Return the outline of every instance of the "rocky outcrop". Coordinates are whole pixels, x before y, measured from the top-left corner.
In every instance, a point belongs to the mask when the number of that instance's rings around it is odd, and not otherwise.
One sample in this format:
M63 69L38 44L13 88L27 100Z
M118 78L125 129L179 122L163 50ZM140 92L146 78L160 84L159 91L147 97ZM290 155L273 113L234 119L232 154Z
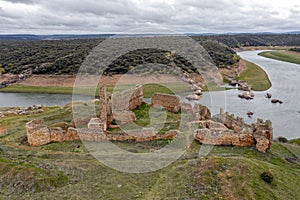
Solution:
M284 102L282 101L277 99L273 99L272 98L271 103L276 104L278 103L281 104Z
M152 105L155 107L162 107L171 112L178 113L180 110L180 97L175 95L160 94L156 93L152 98Z
M266 98L271 99L272 98L272 94L268 93L265 95Z
M16 83L19 81L24 80L29 77L31 76L31 70L27 71L29 72L24 71L24 72L18 75L10 74L0 74L0 88L3 88Z
M201 99L202 97L200 95L192 94L188 94L190 95L186 96L186 99L190 101L197 101Z
M238 97L243 99L250 100L254 98L254 93L252 91L248 91L243 93L238 95Z

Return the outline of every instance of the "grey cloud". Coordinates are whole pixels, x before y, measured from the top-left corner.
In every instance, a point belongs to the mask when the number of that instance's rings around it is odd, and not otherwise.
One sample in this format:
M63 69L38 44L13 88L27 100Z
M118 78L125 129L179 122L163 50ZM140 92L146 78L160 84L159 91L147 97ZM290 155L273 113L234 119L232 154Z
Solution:
M202 0L151 1L127 0L88 0L84 1L80 0L54 0L50 1L44 0L5 0L6 2L17 3L21 3L27 6L31 6L32 11L21 13L9 11L0 4L0 23L2 32L25 31L34 31L34 33L41 33L50 31L59 33L78 32L92 33L111 32L120 32L132 29L152 26L159 26L181 32L245 32L268 31L287 31L292 30L298 27L299 23L295 18L299 15L299 11L296 6L289 9L290 17L284 19L278 18L280 14L278 10L271 8L267 5L245 0L211 0L213 1Z
M18 3L27 4L31 4L35 2L34 0L3 0L7 2Z

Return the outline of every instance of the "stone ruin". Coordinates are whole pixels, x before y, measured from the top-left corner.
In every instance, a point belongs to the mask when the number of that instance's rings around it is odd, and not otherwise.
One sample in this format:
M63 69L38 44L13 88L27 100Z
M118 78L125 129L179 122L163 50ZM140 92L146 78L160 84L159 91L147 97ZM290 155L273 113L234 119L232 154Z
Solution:
M100 89L100 113L99 118L94 118L90 119L87 128L78 128L70 127L66 129L58 128L51 128L45 125L44 120L40 119L34 120L26 124L27 137L29 145L34 146L39 146L47 144L51 142L58 142L78 140L97 141L124 141L131 140L139 142L146 141L175 139L180 132L176 130L171 130L163 134L158 134L154 128L144 128L136 130L131 130L112 132L107 131L107 127L114 128L136 121L136 115L131 111L145 103L143 100L143 88L139 84L136 88L122 92L115 93L110 97L108 97L105 86ZM195 104L180 102L180 96L162 94L155 94L152 98L152 106L161 108L177 114L179 111L192 113L194 120L190 124L191 131L194 131L194 138L202 144L219 145L244 146L256 146L257 150L261 152L265 152L271 147L273 134L272 124L269 120L265 122L259 118L256 123L250 125L246 124L243 119L223 112L222 109L218 115L212 117L209 109L205 106L199 104Z
M264 121L258 118L257 122L250 125L246 124L242 118L236 117L232 114L224 113L221 108L220 114L214 116L214 121L210 120L195 122L201 126L201 128L195 131L195 139L201 143L205 144L220 145L243 146L256 146L257 150L264 153L271 148L272 141L273 137L273 133L272 124L270 120Z

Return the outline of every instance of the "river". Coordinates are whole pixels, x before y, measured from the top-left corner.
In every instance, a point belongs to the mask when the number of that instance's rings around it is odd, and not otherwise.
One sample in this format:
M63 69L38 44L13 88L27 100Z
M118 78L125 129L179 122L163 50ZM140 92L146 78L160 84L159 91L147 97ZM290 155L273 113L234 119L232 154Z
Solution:
M61 106L65 105L68 103L72 102L72 95L62 94L57 94L37 93L1 93L0 91L0 107L25 107L34 105L55 106L53 105ZM90 100L94 99L92 97L88 96L78 96L77 94L76 99L84 101Z
M299 128L300 130L300 102L300 90L298 86L300 85L300 65L268 59L257 55L260 51L247 51L238 53L242 58L258 65L266 71L272 83L272 87L268 91L262 92L255 92L255 98L252 100L243 100L237 97L242 92L235 89L219 92L209 92L204 94L202 99L199 102L209 107L214 115L218 113L221 107L225 109L228 112L244 118L246 122L250 123L256 121L257 118L261 118L265 120L270 119L273 123L274 133L274 137L283 136L291 139L300 137ZM72 101L72 95L52 94L24 93L0 93L0 107L24 106L37 105L64 105ZM269 99L264 98L267 92L271 93L274 98L278 98L284 102L283 104L272 104ZM91 97L80 96L73 99L84 100L90 100L93 98ZM247 114L248 110L254 112L252 119L248 118Z
M246 51L238 53L242 58L258 65L266 71L272 83L272 87L268 91L260 92L255 92L255 96L253 100L243 100L237 97L242 92L237 90L230 90L222 92L210 92L205 94L199 102L208 106L215 115L219 110L221 106L228 112L244 118L248 122L253 122L257 120L257 118L268 119L272 120L274 131L274 137L283 136L291 139L300 137L300 93L300 65L279 61L262 57L257 55L260 51ZM282 100L284 104L271 104L270 99L264 98L267 92L272 94L274 99L275 98ZM247 114L248 110L254 112L252 119L248 118Z

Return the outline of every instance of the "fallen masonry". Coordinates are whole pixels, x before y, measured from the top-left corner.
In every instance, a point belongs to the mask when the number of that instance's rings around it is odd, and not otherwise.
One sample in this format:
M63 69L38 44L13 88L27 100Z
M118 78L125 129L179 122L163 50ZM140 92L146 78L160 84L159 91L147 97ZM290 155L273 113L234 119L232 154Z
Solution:
M121 131L123 130L111 132L106 128L117 128L126 124L134 123L137 119L133 110L144 104L143 99L143 90L142 86L137 86L136 88L122 92L117 93L110 96L106 94L106 87L100 88L100 109L99 118L91 118L87 124L87 128L79 128L69 127L64 129L59 127L53 128L46 126L43 119L38 119L31 121L26 124L26 128L28 144L32 146L39 146L54 142L58 142L78 140L97 141L97 142L106 141L126 141L131 140L139 142L158 140L171 140L182 134L177 130L171 130L162 134L153 128L138 128L131 130ZM223 112L222 109L218 115L212 117L209 109L205 106L198 104L194 104L182 102L179 96L163 94L155 94L152 98L152 107L156 107L175 113L190 113L192 117L190 124L190 131L194 133L194 139L203 144L218 145L245 146L255 146L258 151L265 152L271 147L273 135L272 123L269 121L264 121L258 118L257 123L250 125L245 123L243 119Z

